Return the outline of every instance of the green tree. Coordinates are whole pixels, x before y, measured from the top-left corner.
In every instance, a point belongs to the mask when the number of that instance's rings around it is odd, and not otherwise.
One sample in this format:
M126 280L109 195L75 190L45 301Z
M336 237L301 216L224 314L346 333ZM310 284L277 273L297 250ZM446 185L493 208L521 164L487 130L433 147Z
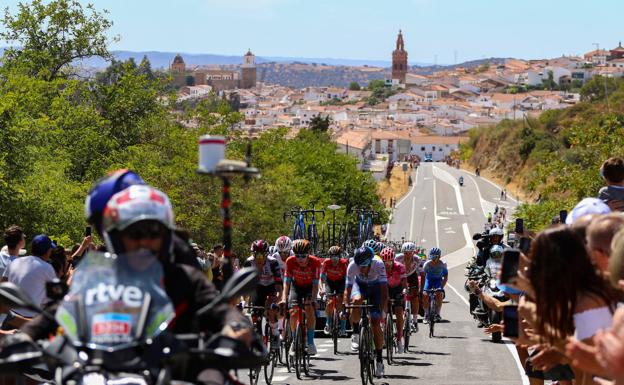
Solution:
M354 91L359 91L361 88L358 82L351 82L349 85L349 90Z
M327 116L324 118L319 115L315 115L310 121L308 127L311 130L317 132L328 132L329 129L331 124L331 120L329 116Z
M610 95L620 88L623 82L622 79L613 78L597 75L593 77L582 87L580 92L582 100L593 102L591 101L605 100L605 95Z
M17 14L11 14L9 8L5 8L5 15L0 21L5 29L0 32L0 39L9 43L10 47L6 49L3 60L5 68L19 68L29 74L45 80L51 80L64 73L74 61L95 56L110 59L111 55L107 47L108 40L106 33L113 24L105 17L105 13L98 12L92 5L83 6L76 0L54 0L46 4L41 0L34 0L29 3L19 3Z

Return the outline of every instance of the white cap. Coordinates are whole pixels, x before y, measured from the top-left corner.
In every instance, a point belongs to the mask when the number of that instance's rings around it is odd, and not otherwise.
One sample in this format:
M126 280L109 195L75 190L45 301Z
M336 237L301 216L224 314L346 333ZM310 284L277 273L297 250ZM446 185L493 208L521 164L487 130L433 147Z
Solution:
M595 198L584 198L575 206L566 219L566 224L570 225L583 216L590 214L607 214L611 212L611 210L602 200Z

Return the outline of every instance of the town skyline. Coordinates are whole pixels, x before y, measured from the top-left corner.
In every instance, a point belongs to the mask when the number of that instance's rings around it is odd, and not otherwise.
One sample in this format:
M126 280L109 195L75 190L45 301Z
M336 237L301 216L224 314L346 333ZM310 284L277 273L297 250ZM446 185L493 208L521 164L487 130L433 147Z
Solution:
M410 54L409 64L452 64L492 57L527 59L541 59L566 55L580 55L595 48L594 43L608 49L615 47L624 36L619 34L617 17L624 9L624 4L613 0L600 1L600 6L584 7L578 12L581 2L556 0L547 2L528 0L520 7L488 0L469 2L458 0L393 0L382 3L366 0L361 1L347 0L336 2L321 0L309 4L299 0L240 0L236 1L214 0L208 1L186 0L173 4L164 0L123 2L119 0L100 0L94 3L97 10L106 9L114 23L110 36L120 35L121 40L111 45L112 50L173 52L190 54L241 55L250 48L260 57L309 58L328 58L367 61L389 61L388 41L392 41L400 28L406 37L406 49ZM5 5L14 11L20 0L4 0ZM601 20L591 23L592 28L580 28L589 20Z

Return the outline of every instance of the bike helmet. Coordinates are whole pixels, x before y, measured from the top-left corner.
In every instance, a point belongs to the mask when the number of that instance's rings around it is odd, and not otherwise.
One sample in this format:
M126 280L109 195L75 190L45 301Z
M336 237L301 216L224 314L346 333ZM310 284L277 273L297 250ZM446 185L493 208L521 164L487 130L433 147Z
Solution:
M503 247L500 245L495 245L491 247L490 252L490 256L493 258L500 258L502 255L504 251Z
M257 240L256 240L251 244L251 248L250 248L253 253L261 253L265 255L269 252L269 246L267 242L263 240L259 239Z
M393 248L389 247L387 247L383 249L380 254L381 259L385 262L389 261L393 261L395 256L395 252Z
M161 256L169 256L173 261L173 246L172 239L175 228L173 209L169 199L166 194L152 187L145 185L133 185L111 197L103 211L102 218L103 237L106 243L108 250L119 254L125 252L121 239L121 233L129 229L129 227L140 222L146 222L144 227L133 227L136 232L133 237L154 237L154 232L164 230L157 236L162 236ZM160 225L150 227L150 223L156 223Z
M381 242L376 242L374 247L373 248L375 252L375 254L379 255L384 248L386 248L385 244Z
M491 236L495 235L500 236L502 237L504 234L502 229L497 226L495 226L490 229L489 234Z
M292 251L297 255L302 255L306 254L308 255L312 252L312 247L309 241L304 239L298 239L293 242L293 246Z
M430 259L435 259L433 258L437 257L439 258L441 255L441 249L437 248L438 247L434 247L430 249L429 254Z
M369 247L373 249L373 251L377 242L373 239L370 239L363 242L362 247Z
M269 255L272 255L278 252L278 250L276 246L269 246Z
M275 244L275 248L276 246L278 252L286 253L291 251L293 247L293 243L291 239L287 236L281 236L276 240Z
M108 202L112 196L132 185L144 185L146 184L139 175L126 169L122 169L113 172L98 181L89 192L85 201L85 216L88 222L94 226L99 235L102 235L102 215Z
M329 248L328 254L331 256L341 256L342 252L342 250L340 246L333 246Z
M353 259L356 264L361 267L365 267L370 266L374 257L374 252L372 248L368 247L360 247L354 251Z
M412 242L405 242L401 247L401 252L415 252L417 249L416 245Z

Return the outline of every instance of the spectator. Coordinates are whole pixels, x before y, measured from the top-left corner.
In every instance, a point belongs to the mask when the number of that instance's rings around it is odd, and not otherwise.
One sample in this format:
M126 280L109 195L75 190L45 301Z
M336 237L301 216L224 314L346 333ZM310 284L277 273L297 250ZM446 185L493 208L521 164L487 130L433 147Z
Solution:
M12 225L7 228L4 233L4 239L7 249L6 253L4 252L0 252L0 277L6 277L5 272L9 264L20 255L20 251L25 245L25 239L23 231L21 227L17 225Z
M531 246L530 264L528 268L528 277L534 290L536 302L535 332L545 341L554 346L561 346L566 338L575 335L577 339L587 344L592 344L592 338L598 331L611 326L615 295L612 289L599 273L595 271L582 239L570 228L563 226L556 226L539 233ZM593 384L592 375L577 366L573 366L577 385Z
M216 287L220 292L224 284L224 280L223 273L221 267L221 262L223 255L223 246L220 244L218 244L213 247L212 252L214 255L214 259L212 265L213 282Z
M50 262L50 257L56 246L48 236L42 234L34 237L31 246L32 255L21 257L16 259L8 266L7 271L8 281L17 285L27 294L34 304L41 306L46 302L46 291L45 284L49 281L54 280L57 276ZM16 309L13 311L24 318L30 318L36 314L26 309Z
M614 235L611 245L612 254L609 259L609 263L608 267L609 271L609 277L613 286L622 290L624 290L624 228Z
M611 254L611 243L614 236L624 224L624 215L620 214L612 213L595 218L590 224L587 230L587 245L591 258L598 269L603 273L607 272L609 264L609 258Z
M600 169L600 173L607 185L599 190L598 198L607 203L612 210L617 211L624 211L624 159L616 157L612 157L603 163Z

